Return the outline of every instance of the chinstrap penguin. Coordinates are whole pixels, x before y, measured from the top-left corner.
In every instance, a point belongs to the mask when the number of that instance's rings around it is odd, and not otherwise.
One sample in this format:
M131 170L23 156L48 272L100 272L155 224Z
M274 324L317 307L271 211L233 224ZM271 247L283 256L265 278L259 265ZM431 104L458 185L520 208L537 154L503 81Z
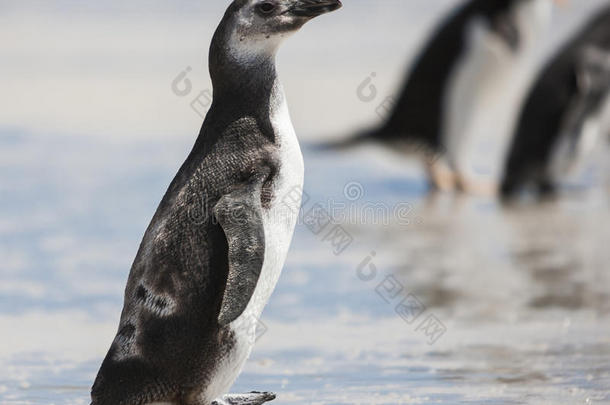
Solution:
M92 387L92 405L162 405L259 404L275 398L273 394L257 393L224 396L239 374L254 344L257 321L279 278L298 216L304 171L301 152L289 115L283 90L276 74L275 55L281 42L313 18L341 7L340 0L236 0L231 3L214 35L210 49L209 67L213 85L213 102L194 147L166 192L145 234L129 275L119 329Z
M543 68L524 105L515 131L509 156L506 160L501 191L505 200L511 199L530 186L537 196L549 196L554 194L561 180L574 171L581 168L601 140L610 133L610 7L596 11L594 16Z
M526 86L514 82L527 75L522 73L529 68L530 55L550 23L552 0L469 0L444 19L421 50L408 72L406 81L388 119L380 127L331 146L335 148L351 147L367 142L380 142L402 152L411 153L416 152L423 157L432 185L439 189L467 188L468 154L464 152L473 132L481 132L482 120L491 117L490 108L501 110L501 114L510 116L510 109L517 111L519 88L525 90ZM508 123L511 118L501 118ZM500 128L496 121L494 129Z

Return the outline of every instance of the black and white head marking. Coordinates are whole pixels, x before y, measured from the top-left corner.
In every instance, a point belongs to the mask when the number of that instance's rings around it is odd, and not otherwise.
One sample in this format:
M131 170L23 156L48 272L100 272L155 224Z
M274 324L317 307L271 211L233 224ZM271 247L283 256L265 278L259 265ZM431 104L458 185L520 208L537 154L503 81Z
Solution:
M332 11L340 7L341 3L337 0L240 0L234 2L225 15L225 24L229 31L225 33L226 44L232 57L239 61L245 63L262 58L268 58L274 56L283 40L299 30L303 25L316 16Z

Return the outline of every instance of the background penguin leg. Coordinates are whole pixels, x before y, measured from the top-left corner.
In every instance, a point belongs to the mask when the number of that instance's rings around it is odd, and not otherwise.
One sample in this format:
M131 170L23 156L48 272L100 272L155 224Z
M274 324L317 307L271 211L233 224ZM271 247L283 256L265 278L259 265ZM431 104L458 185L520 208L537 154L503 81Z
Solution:
M426 158L425 161L425 168L432 185L436 190L445 191L451 191L455 189L456 184L455 173L441 158L433 160Z
M277 396L273 393L265 392L253 392L246 394L229 394L225 395L220 399L213 401L211 405L260 405L266 402L274 400Z
M455 177L456 181L456 190L460 192L465 193L471 194L477 196L492 196L496 195L499 187L498 184L493 181L478 180L467 175L462 172L458 172Z

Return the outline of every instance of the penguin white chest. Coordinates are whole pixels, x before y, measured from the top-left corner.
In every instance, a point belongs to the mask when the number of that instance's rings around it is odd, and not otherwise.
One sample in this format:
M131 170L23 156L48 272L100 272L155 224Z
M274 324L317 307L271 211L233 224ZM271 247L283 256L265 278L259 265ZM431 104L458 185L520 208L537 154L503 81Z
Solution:
M263 221L265 236L265 253L263 267L257 286L244 315L250 319L259 317L271 295L279 279L290 245L299 214L304 178L304 167L302 153L291 121L289 112L281 86L277 85L271 105L271 120L274 130L279 151L279 171L273 183L273 198L269 208L263 213Z
M272 119L280 147L280 167L278 175L275 181L273 193L274 197L271 206L264 215L263 220L265 232L265 257L261 277L253 298L253 309L258 316L272 293L278 280L290 246L300 209L304 177L303 157L292 125L286 104L282 102Z

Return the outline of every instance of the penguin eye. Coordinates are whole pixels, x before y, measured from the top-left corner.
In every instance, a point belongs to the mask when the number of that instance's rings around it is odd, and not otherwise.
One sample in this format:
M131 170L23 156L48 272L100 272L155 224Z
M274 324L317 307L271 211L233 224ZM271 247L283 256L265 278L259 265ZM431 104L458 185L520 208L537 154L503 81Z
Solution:
M258 7L258 8L262 14L268 14L272 13L275 9L276 8L275 4L274 4L270 2L262 2Z

